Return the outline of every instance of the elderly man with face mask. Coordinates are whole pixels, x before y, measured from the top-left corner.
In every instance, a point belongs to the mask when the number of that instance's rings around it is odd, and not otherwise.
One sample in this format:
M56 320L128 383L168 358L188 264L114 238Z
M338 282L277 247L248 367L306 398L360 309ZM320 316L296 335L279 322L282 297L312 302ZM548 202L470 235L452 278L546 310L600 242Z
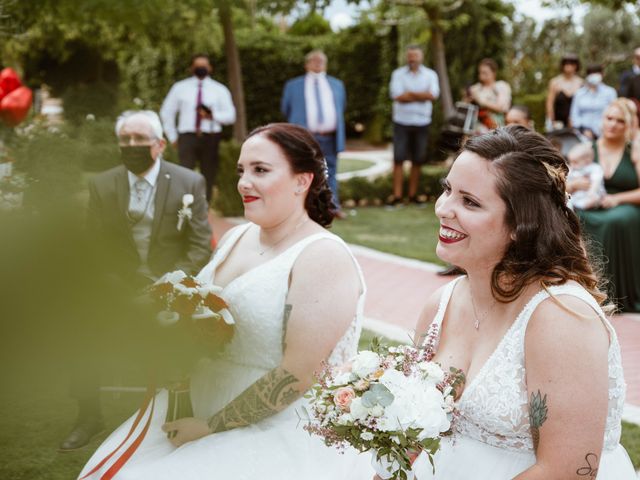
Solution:
M211 254L211 231L205 194L205 180L200 174L161 159L165 144L161 122L157 114L151 111L127 111L118 118L115 129L119 142L122 165L94 176L89 186L88 226L97 254L102 260L98 274L110 279L109 284L116 285L125 295L136 296L140 289L170 271L181 270L188 274L196 274L209 259ZM100 362L90 350L87 354L90 358L77 358L77 363L85 367L77 369L72 378L71 393L78 401L78 417L76 426L60 446L62 452L82 447L103 428L98 389ZM124 342L130 332L128 327L127 332L121 331Z
M570 122L572 127L578 130L591 139L595 139L599 137L601 133L603 112L610 103L617 98L617 93L615 89L603 83L603 67L600 65L589 65L586 71L585 83L576 93L572 102L570 112Z
M236 113L231 94L227 87L211 78L212 67L207 54L197 54L192 57L191 66L192 76L175 83L171 88L162 105L160 113L168 140L177 148L180 164L190 169L195 168L197 164L206 180L206 191L207 201L211 200L213 188L218 168L218 149L223 125L232 125L236 119Z

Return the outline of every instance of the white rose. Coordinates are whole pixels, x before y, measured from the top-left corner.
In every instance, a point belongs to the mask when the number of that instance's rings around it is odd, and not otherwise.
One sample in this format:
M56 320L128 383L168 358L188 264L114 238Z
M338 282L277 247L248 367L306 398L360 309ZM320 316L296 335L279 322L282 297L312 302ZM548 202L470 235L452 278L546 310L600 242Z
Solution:
M219 314L215 313L207 307L201 306L199 306L192 315L191 318L195 320L200 319L215 318L215 317L219 318L220 316Z
M373 433L365 431L360 434L360 437L362 440L369 441L373 440L374 437Z
M178 294L189 296L191 296L198 291L194 288L187 287L180 283L174 284L174 288Z
M188 276L181 270L176 271L172 272L166 274L159 280L155 283L163 283L167 282L175 285L180 283L183 279Z
M349 413L345 413L341 415L337 419L336 423L339 425L348 425L352 424L354 420L351 414Z
M439 383L443 381L445 377L445 374L441 367L435 362L421 362L418 367L428 375L427 380L432 381L435 383Z
M182 198L183 207L186 208L190 206L194 201L194 196L191 194L184 194Z
M197 287L198 293L202 298L206 298L209 294L219 295L222 291L222 288L211 284L207 285Z
M362 401L360 397L355 397L352 401L350 405L350 413L354 420L358 420L363 421L368 415L368 409L362 405Z
M331 383L332 386L340 386L349 384L352 379L352 373L350 372L342 372L335 377Z
M380 377L379 382L389 389L395 396L403 391L408 381L408 377L407 377L401 372L397 370L393 369L389 369L384 372L384 374Z
M376 371L380 365L380 359L379 355L373 352L364 350L358 353L354 360L352 364L352 372L359 376L360 378L364 378Z
M228 325L235 325L235 321L232 316L228 309L224 308L226 309L223 309L218 312L223 318L224 322Z

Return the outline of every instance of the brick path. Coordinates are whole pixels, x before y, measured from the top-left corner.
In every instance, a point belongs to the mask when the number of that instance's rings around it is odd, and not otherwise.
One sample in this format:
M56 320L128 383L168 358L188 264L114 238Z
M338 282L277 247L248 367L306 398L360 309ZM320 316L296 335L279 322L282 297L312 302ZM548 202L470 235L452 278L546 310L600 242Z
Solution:
M427 263L378 252L364 247L352 246L353 251L362 268L368 288L367 298L365 306L365 326L391 338L402 340L407 339L416 322L427 296L437 288L452 278L436 276L437 267ZM628 386L627 399L628 407L625 411L625 418L640 424L640 315L636 314L614 315L612 322L617 332L622 351L623 365ZM216 240L234 224L228 220L210 215Z

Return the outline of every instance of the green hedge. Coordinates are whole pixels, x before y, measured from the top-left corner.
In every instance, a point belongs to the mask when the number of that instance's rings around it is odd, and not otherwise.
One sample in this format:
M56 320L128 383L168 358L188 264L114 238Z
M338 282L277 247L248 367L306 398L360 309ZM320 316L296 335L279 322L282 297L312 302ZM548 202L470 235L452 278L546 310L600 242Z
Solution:
M513 105L523 105L529 108L530 114L535 126L536 130L540 132L544 131L546 112L546 94L544 91L543 93L523 95L514 97L513 101Z
M240 151L240 145L233 140L220 142L219 157L219 168L217 177L214 197L212 201L212 207L225 216L243 216L243 204L237 190L237 182L238 178L236 166Z
M378 205L383 203L393 193L392 176L393 175L389 174L372 180L369 180L363 177L355 177L345 181L340 182L339 187L341 201L348 206L355 204L358 205ZM440 183L441 178L446 175L447 169L443 167L432 166L423 167L418 188L418 195L425 195L429 200L433 200L441 194L442 190ZM406 193L408 186L408 180L405 174L404 190Z

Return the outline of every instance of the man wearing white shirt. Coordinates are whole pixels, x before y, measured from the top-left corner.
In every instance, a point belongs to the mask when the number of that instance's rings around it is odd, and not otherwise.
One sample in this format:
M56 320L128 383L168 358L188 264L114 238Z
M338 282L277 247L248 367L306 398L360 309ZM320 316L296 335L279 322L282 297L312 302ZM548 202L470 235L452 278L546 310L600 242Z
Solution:
M337 178L337 153L343 151L345 146L345 132L344 113L346 105L346 92L342 81L326 74L327 58L321 50L314 50L305 56L305 66L306 74L289 80L285 85L281 102L281 110L287 121L307 128L317 140L326 159L328 172L328 182L333 194L333 200L337 208L336 214L337 218L344 218L345 214L340 209Z
M172 144L178 148L178 154L181 165L193 170L198 163L202 174L206 178L207 201L211 200L212 192L218 167L218 148L222 126L233 124L236 118L236 113L230 92L224 85L214 80L209 76L212 70L208 57L203 54L197 54L192 58L191 69L193 76L175 83L171 88L161 107L160 114L167 137ZM176 115L178 119L176 126Z
M432 119L432 101L438 97L440 92L438 76L436 72L422 65L423 55L422 49L414 45L407 48L407 64L393 71L390 84L390 95L393 101L394 147L393 194L386 204L396 206L402 202L403 194L403 174L402 165L405 160L411 160L412 164L409 181L409 201L418 204L423 203L418 200L417 191L421 167L426 161L426 153L429 129Z

